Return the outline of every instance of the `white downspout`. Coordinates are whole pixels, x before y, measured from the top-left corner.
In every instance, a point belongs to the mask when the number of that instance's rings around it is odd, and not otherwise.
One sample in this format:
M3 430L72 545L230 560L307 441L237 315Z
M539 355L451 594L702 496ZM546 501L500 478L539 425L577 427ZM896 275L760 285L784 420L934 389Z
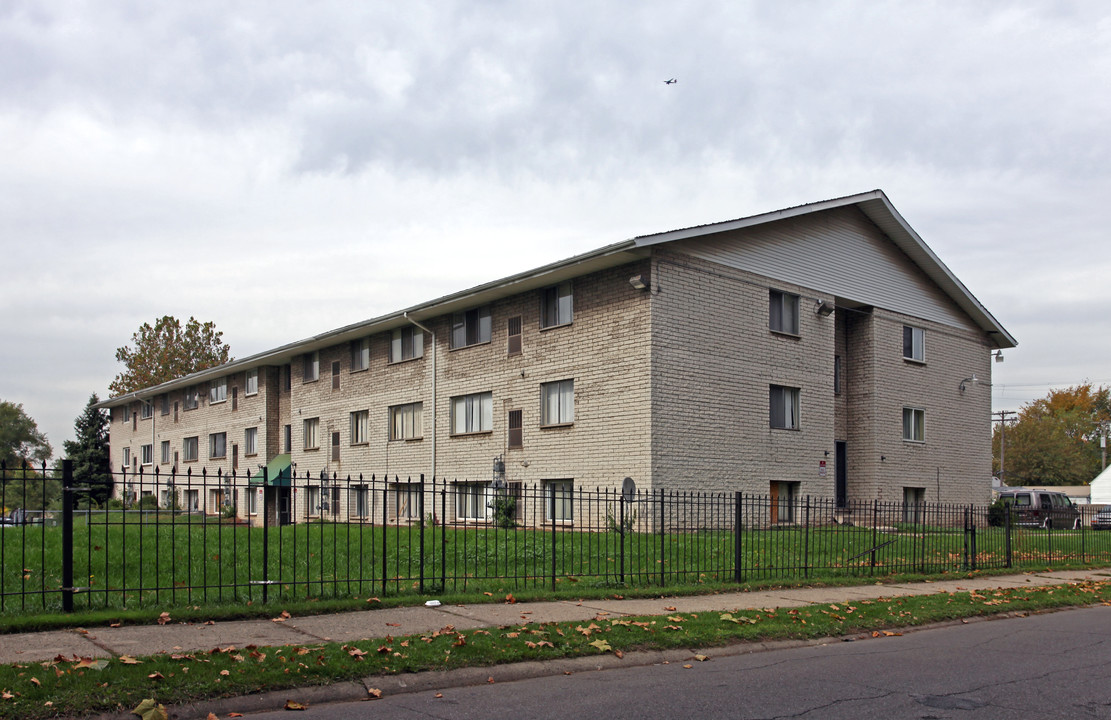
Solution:
M437 353L437 346L435 333L414 319L409 316L408 312L403 312L403 318L422 331L432 336L432 435L431 439L432 455L432 480L437 477L437 410L438 404L437 399L437 367L436 363Z

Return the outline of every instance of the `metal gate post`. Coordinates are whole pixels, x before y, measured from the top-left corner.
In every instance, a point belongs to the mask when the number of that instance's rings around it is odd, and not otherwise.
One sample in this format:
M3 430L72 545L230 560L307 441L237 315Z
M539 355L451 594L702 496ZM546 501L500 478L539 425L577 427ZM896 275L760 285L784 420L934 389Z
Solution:
M63 463L63 522L62 545L62 599L64 612L71 614L74 610L73 533L73 510L76 499L73 484L73 461L67 458Z
M734 506L734 581L741 584L743 576L741 560L742 556L742 495L741 491L735 491Z
M268 538L270 523L270 518L266 502L266 490L269 485L268 480L268 469L264 466L261 471L263 494L262 562L262 583L263 597L262 601L264 605L268 602L269 572L269 543ZM273 492L274 500L274 509L276 514L280 512L277 491Z

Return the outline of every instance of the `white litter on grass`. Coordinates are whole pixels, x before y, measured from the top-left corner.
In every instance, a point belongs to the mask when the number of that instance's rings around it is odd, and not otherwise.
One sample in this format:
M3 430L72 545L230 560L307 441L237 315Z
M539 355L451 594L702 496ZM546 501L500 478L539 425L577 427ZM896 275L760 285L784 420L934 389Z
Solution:
M426 601L425 606L430 607L437 607L441 605L440 601L436 600L428 600L430 601Z

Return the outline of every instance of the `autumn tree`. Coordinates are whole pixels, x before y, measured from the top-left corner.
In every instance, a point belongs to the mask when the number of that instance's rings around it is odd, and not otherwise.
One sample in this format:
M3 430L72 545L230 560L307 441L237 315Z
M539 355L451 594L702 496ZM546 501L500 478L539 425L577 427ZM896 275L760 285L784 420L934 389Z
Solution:
M1052 390L1046 397L1031 402L1020 408L1015 422L1006 427L1004 480L1010 485L1085 485L1100 472L1100 435L1103 424L1111 421L1111 391L1103 387L1094 388L1089 382L1062 390ZM998 472L1001 429L997 424L993 436L995 467Z
M39 430L34 420L24 412L22 405L6 401L0 401L0 460L3 464L3 469L0 473L0 505L4 511L17 507L42 510L57 500L60 494L60 483L48 473L46 477L41 473L42 465L51 458L53 451L44 433Z
M116 359L125 365L125 369L117 375L109 387L110 394L116 396L154 386L199 371L226 363L231 360L229 347L222 341L222 332L217 331L213 322L201 323L192 316L184 327L174 316L163 316L152 325L145 322L132 337L131 344L116 350Z
M100 402L97 394L93 393L81 415L75 421L75 440L64 442L65 454L73 463L73 472L75 483L79 486L90 487L90 497L102 506L111 495L113 483L111 472L109 445L109 420L105 411L94 407Z

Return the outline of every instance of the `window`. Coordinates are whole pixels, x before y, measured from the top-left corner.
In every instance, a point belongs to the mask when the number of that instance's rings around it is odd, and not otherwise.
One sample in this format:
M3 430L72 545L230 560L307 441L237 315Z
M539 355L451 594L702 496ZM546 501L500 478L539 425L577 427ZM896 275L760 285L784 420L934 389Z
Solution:
M195 385L186 388L184 392L184 410L191 410L196 409L199 405L199 399L200 395L199 386Z
M370 345L369 338L363 338L352 342L350 348L351 353L350 366L350 371L355 372L369 369Z
M125 447L122 451L122 463L125 467L130 465L131 461L131 451L129 447Z
M407 405L394 406L389 409L390 419L390 440L410 440L422 438L423 433L423 424L422 419L423 403L412 403Z
M370 514L368 485L356 485L351 487L350 507L354 509L354 516L361 518L367 518Z
M903 355L904 359L920 362L924 362L924 329L908 326L903 326Z
M508 414L508 448L513 449L518 449L523 447L523 410L511 410Z
M209 439L209 458L222 458L226 457L226 433L223 432L210 434Z
M395 519L420 519L422 507L421 498L421 485L417 483L397 483L391 487L394 503L393 502L394 515Z
M184 462L198 461L199 451L199 438L195 436L184 438L182 449Z
M245 491L245 504L250 515L257 515L258 511L258 497L259 491L254 488L247 488Z
M131 421L131 413L130 404L123 406L123 414L122 418L125 423Z
M834 359L834 391L837 396L842 393L842 363L841 356L837 355Z
M153 444L145 444L141 446L141 464L146 465L153 465Z
M460 313L453 313L452 320L451 349L455 349L490 342L491 334L491 319L489 307L480 308Z
M244 454L247 456L257 455L257 445L258 427L251 427L244 430Z
M544 512L546 521L571 522L573 518L573 480L549 480L544 482L545 489Z
M292 426L287 424L283 426L283 453L290 453L292 448L292 435L291 428Z
M391 338L389 362L393 363L423 357L423 331L414 327L406 327L393 330Z
M250 396L258 393L258 377L259 373L258 369L246 370L245 389L245 395Z
M570 281L542 290L541 323L541 328L546 328L569 324L572 322L572 286Z
M140 419L150 419L153 415L153 401L141 401L140 406Z
M331 368L332 370L332 390L335 391L340 389L340 369L341 365L338 360L332 362Z
M569 424L574 421L574 398L573 379L561 381L541 384L541 416L542 414L541 425L546 426Z
M770 481L769 500L770 519L772 523L794 523L796 518L796 508L798 504L798 495L800 483L793 482Z
M352 444L364 444L368 443L368 433L369 411L363 410L350 413L350 435Z
M212 404L226 401L227 397L227 378L222 378L211 382L209 389L209 403Z
M283 385L286 392L291 391L291 385L292 365L288 364L283 366L282 373L284 381Z
M165 416L170 414L170 409L169 394L164 394L160 396L160 403L161 415Z
M170 453L171 453L169 441L161 441L161 464L170 464Z
M303 357L303 383L313 382L319 379L319 352L306 353Z
M913 442L924 442L924 410L919 408L903 407L903 440Z
M487 518L489 483L458 483L454 486L456 491L456 510L457 518L463 520L483 520Z
M799 429L799 414L800 406L799 397L800 393L798 388L773 385L770 388L770 427L778 429L790 429L795 430Z
M319 515L322 508L321 491L320 487L312 486L306 488L306 500L307 506L306 511L306 515L313 516Z
M769 308L769 329L776 332L799 335L799 296L771 289Z
M184 501L186 510L196 512L199 510L199 489L186 489L183 494L184 496Z
M452 398L452 434L460 434L486 432L492 431L492 392L486 392Z
M507 355L516 355L522 353L522 320L521 316L509 317L507 323L507 334L508 340Z
M303 426L303 446L306 450L319 448L318 434L319 422L319 418L304 419Z
M917 487L903 487L903 521L908 523L917 524L922 522L924 518L925 502L925 488Z

